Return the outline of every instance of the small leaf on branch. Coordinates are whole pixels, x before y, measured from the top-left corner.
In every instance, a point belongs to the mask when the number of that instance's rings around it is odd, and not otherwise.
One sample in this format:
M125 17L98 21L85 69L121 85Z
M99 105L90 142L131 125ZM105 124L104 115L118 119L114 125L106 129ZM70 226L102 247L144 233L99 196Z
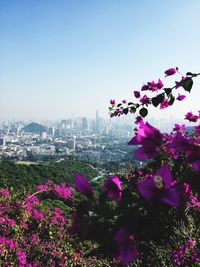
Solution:
M128 113L128 108L124 108L126 109L123 109L123 113L127 115Z
M145 108L141 108L143 109L140 109L139 113L143 118L147 116L148 112L149 111Z
M171 94L172 90L171 88L165 88L164 90L167 95L167 96Z
M120 103L116 106L118 107L122 106L122 103Z
M175 97L171 94L170 94L168 99L168 103L169 105L173 105L174 101L175 101Z
M129 105L134 105L134 103L133 102L129 102L128 105L131 106Z
M164 94L160 94L157 96L152 98L152 104L156 107L161 103L164 101Z
M187 78L189 79L185 79L183 82L183 85L182 85L185 90L186 91L190 92L192 88L193 84L193 80L191 78Z
M131 107L130 109L131 113L135 113L136 112L136 108L135 107Z
M193 76L194 74L190 72L187 72L186 75L189 76Z

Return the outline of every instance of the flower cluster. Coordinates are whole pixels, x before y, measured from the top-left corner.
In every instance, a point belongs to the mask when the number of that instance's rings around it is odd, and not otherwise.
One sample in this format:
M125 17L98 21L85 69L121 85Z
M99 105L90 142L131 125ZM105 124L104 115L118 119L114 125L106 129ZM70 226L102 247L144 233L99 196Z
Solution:
M127 115L129 113L134 114L139 108L139 113L143 118L147 116L148 112L148 105L152 105L155 107L160 107L160 109L164 109L169 107L175 103L175 100L180 101L184 100L186 97L186 95L177 91L177 89L184 89L185 92L190 92L192 88L193 84L193 78L198 76L200 73L196 74L189 72L188 71L184 77L183 75L179 81L175 81L175 85L170 87L164 85L164 81L159 78L157 82L153 81L148 82L145 84L143 84L140 90L136 90L133 92L135 99L136 97L137 102L131 102L133 101L128 102L123 100L122 102L117 104L114 99L110 100L111 105L109 108L110 113L110 117L119 116L123 115L123 114ZM178 67L170 68L164 72L165 77L174 75L175 74L180 74ZM188 113L188 119L194 121L197 119L195 115L193 118L192 114ZM144 91L148 93L153 94L153 96L151 95L143 94Z

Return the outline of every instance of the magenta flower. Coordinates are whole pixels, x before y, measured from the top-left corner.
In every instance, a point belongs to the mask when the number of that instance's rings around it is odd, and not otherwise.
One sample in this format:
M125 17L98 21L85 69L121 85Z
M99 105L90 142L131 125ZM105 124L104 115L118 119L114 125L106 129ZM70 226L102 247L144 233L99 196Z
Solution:
M199 116L195 115L194 116L192 112L188 112L185 116L185 119L189 120L191 122L197 122L197 121L199 118Z
M135 122L135 124L138 124L143 120L141 116L137 116Z
M134 96L137 98L141 97L140 96L140 92L138 91L134 91Z
M159 79L157 84L155 85L157 85L157 89L161 89L163 86L163 82Z
M140 121L140 126L137 132L136 136L135 136L130 140L128 144L131 145L143 145L135 151L135 157L142 159L149 159L154 157L157 153L161 151L161 147L163 138L162 135L159 130L155 128L148 123L145 124L144 121Z
M116 104L115 100L112 100L111 98L110 103L110 104L114 106Z
M117 242L118 246L117 252L115 256L117 257L115 258L120 258L125 265L127 265L134 259L138 258L139 254L135 246L134 241L134 235L130 235L124 228L120 228L114 237L114 240Z
M149 86L145 84L144 84L141 89L141 91L144 91L149 90Z
M91 197L92 195L92 188L90 184L87 179L83 176L82 176L79 174L75 174L75 180L74 178L75 185L75 189L79 192L86 196L87 197Z
M102 191L106 193L108 198L112 200L120 200L122 196L122 187L121 187L119 178L116 176L115 176L111 178L109 177L105 180L104 185L102 189Z
M67 187L66 183L62 183L61 185L55 184L54 185L54 191L55 195L56 195L61 198L67 199L71 199L72 195L72 187Z
M189 78L183 76L180 81L175 81L175 87L176 89L182 86L183 85L183 81Z
M88 221L86 216L82 216L78 214L73 214L72 217L72 222L71 233L74 234L78 234L85 238L87 236L88 232Z
M164 73L167 75L165 76L170 76L175 74L178 70L177 66L176 68L171 68L167 69Z
M0 196L5 197L3 198L8 198L9 196L9 191L5 188L1 188L0 191Z
M158 83L153 82L155 81L149 82L148 81L149 90L153 92L158 90L162 88L163 86L163 84L161 80L159 78Z
M168 99L165 99L160 105L160 109L164 109L168 107L169 106Z
M175 186L171 186L174 181L172 179L172 175L168 166L167 165L163 165L153 176L144 181L137 184L137 187L141 195L147 200L155 201L158 200L163 202L169 205L177 207L180 205L180 194L178 190Z
M183 95L180 95L180 93L179 93L177 98L176 99L180 101L181 101L187 96Z
M177 124L175 124L173 130L174 131L178 131L176 132L181 131L182 131L186 129L186 128L185 124L181 125Z
M196 135L200 135L200 124L197 126L195 126L195 133Z
M122 99L122 103L126 104L127 102L128 101L124 99L123 101Z
M46 185L41 184L41 185L36 186L36 189L39 191L47 190L50 188L48 187L50 186Z
M140 102L143 104L148 104L149 103L149 99L145 94L141 99L140 97Z

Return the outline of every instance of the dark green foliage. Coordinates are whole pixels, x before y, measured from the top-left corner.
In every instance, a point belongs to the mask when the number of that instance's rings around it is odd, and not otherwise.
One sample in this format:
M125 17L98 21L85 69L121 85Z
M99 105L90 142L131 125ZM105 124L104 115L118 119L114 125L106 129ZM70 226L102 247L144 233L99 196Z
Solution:
M184 80L183 83L183 87L185 90L186 91L190 92L192 88L193 84L193 80L190 78L188 78Z
M89 164L84 162L77 159L73 160L65 160L59 163L52 161L48 163L44 164L31 164L29 165L17 164L11 161L4 161L0 162L0 187L3 186L13 187L16 189L24 188L28 189L32 188L36 185L43 184L47 180L51 180L56 183L65 182L72 183L74 178L74 174L78 172L90 179L98 175L98 172Z
M143 118L147 116L148 112L149 111L145 108L141 108L143 109L140 109L139 113Z

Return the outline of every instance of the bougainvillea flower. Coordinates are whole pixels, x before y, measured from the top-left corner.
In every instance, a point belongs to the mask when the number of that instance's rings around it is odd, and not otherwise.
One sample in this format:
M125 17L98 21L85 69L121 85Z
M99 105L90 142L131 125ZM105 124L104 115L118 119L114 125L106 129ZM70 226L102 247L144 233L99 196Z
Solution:
M163 138L162 135L159 130L155 128L148 123L144 123L143 119L140 123L140 126L136 134L128 143L130 145L143 145L135 151L135 157L143 159L149 159L153 157L159 152L161 151L161 146Z
M168 107L169 106L168 99L165 99L160 105L160 109L164 109Z
M197 126L195 126L195 133L196 135L200 135L200 124Z
M171 68L167 69L164 73L167 75L165 76L170 76L175 74L178 70L177 66L176 68Z
M143 104L148 104L149 103L149 99L145 94L141 99L140 97L140 102Z
M83 176L82 176L79 174L75 174L75 180L74 178L75 188L76 190L81 193L87 197L91 197L92 195L92 188L90 184L87 179Z
M134 91L134 96L137 98L141 97L140 96L140 92L138 91Z
M196 140L191 144L189 148L186 152L187 157L186 158L187 162L192 165L192 166L196 171L200 171L200 139L199 139L197 140Z
M182 101L184 98L185 100L185 97L187 96L178 94L178 97L176 99L180 101Z
M102 189L102 191L106 193L108 198L112 200L120 200L122 196L122 189L119 178L116 176L115 176L111 178L109 177L105 180L104 185Z
M183 76L180 81L175 81L175 87L176 89L182 86L183 85L183 81L189 78L187 77L185 77Z
M73 234L77 234L83 237L84 239L87 236L88 232L88 218L85 216L80 215L75 213L75 214L72 215L72 222L71 233Z
M114 237L114 240L117 242L118 246L116 257L121 259L124 264L127 265L134 259L136 259L139 255L139 254L134 243L134 235L130 235L124 228L120 228Z
M197 122L197 121L199 118L199 116L195 115L194 116L192 112L188 112L185 116L185 120L186 119L191 122Z
M135 124L138 124L143 120L141 116L137 116L135 122Z
M158 90L162 88L163 86L163 84L161 80L159 78L158 83L153 82L155 81L149 82L148 81L149 90L153 92Z
M110 103L110 104L114 106L116 104L115 100L112 100L111 98Z
M173 181L172 179L172 175L168 166L167 165L163 165L154 175L146 180L141 182L137 184L137 187L140 193L146 200L150 200L153 201L158 200L163 202L169 205L177 207L180 205L180 193L178 189L174 186L172 186Z
M127 103L127 100L123 99L125 100L122 100L122 103L125 103L123 104Z
M145 84L144 84L141 89L141 91L144 91L149 90L149 86Z
M175 124L173 130L174 131L181 131L186 129L186 128L185 124L181 125L177 124Z

